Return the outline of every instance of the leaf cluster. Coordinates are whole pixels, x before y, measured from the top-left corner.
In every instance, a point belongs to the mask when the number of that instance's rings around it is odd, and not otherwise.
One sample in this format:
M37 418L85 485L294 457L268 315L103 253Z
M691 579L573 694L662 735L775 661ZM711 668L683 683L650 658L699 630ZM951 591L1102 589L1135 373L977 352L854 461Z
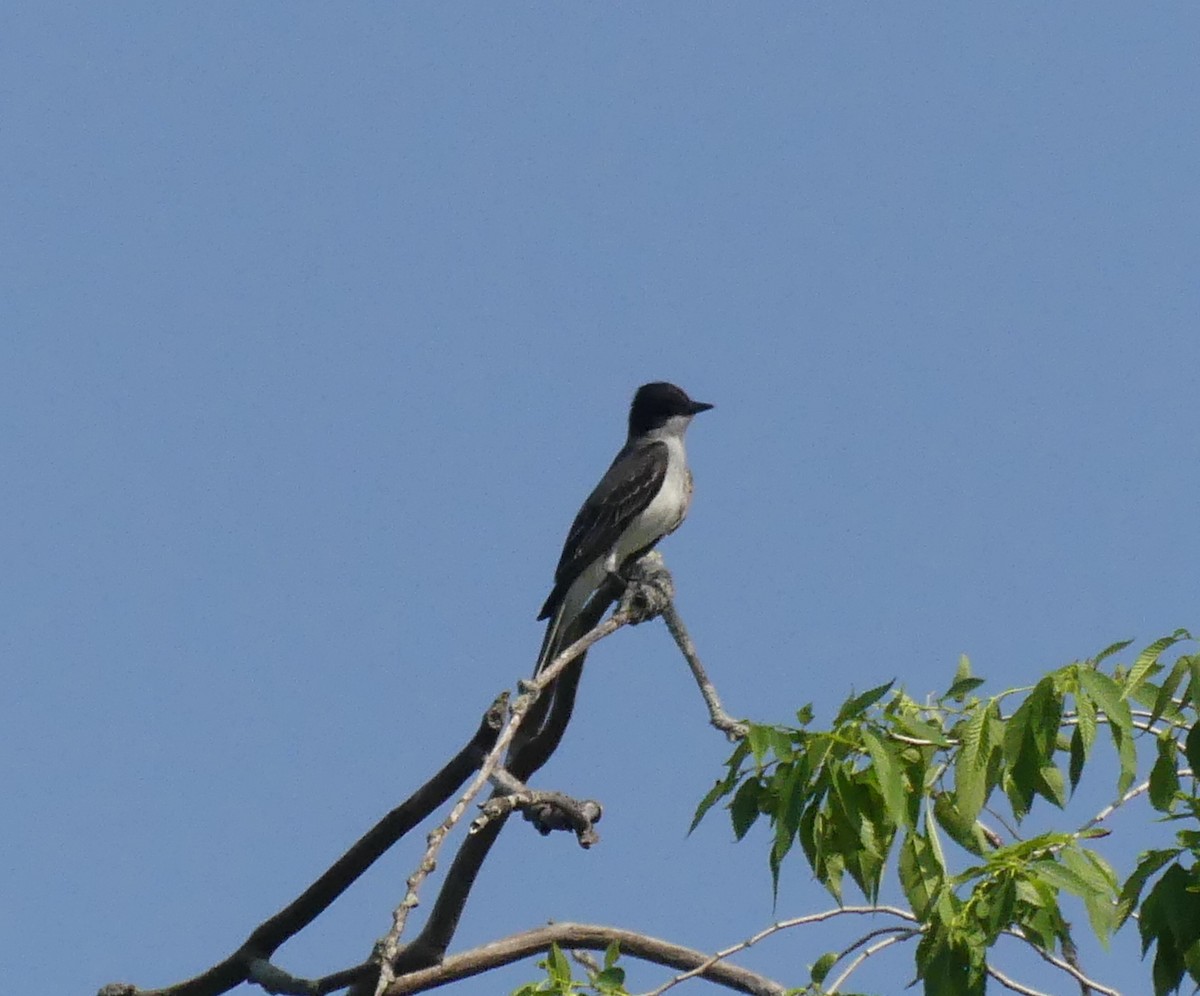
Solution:
M587 993L593 993L597 996L629 996L625 987L625 970L617 964L620 954L619 945L614 941L605 952L602 966L582 965L586 976L584 980L575 980L570 962L557 943L552 945L545 959L538 962L538 967L545 971L547 977L538 982L527 984L513 991L512 996L583 996Z
M1116 662L1130 640L1047 673L1033 686L982 696L983 683L964 656L947 690L920 703L891 682L847 698L827 728L816 728L810 705L797 711L795 725L752 724L697 809L692 828L718 803L724 803L739 841L761 820L770 830L768 861L776 894L784 862L799 851L815 878L841 903L847 878L870 903L876 903L890 866L916 920L915 974L928 996L971 996L985 991L990 950L1002 935L1016 936L1068 969L1074 967L1075 945L1061 905L1064 893L1082 901L1091 928L1103 944L1136 912L1144 954L1154 949L1152 976L1155 996L1178 990L1185 976L1200 985L1200 804L1192 771L1200 771L1200 654L1183 654L1168 663L1165 653L1193 637L1182 629L1147 646L1127 666ZM1124 878L1092 845L1113 810L1143 796L1164 819L1181 823L1174 847L1145 851ZM1084 775L1093 768L1112 780L1115 803L1081 824L1024 836L1020 831L1035 806L1064 811ZM815 962L811 983L816 992L839 959L834 952ZM1153 753L1147 778L1135 789L1143 756Z

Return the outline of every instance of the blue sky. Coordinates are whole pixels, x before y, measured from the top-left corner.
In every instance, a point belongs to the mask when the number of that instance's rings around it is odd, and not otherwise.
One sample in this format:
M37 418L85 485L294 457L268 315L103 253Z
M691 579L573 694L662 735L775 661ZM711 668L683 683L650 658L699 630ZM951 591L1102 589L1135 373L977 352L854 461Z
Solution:
M10 991L90 992L114 979L166 985L217 961L458 747L494 694L528 671L542 635L535 621L570 517L622 440L625 407L636 384L665 377L718 407L690 432L697 494L688 526L664 545L682 611L731 712L782 721L809 700L822 716L847 694L896 677L918 696L945 686L962 651L1000 689L1128 636L1146 642L1195 618L1198 502L1195 377L1200 357L1200 78L1195 7L1092 5L439 5L12 5L0 17L4 245L0 282L1 703L0 948ZM762 838L735 846L722 818L683 835L725 752L661 626L620 633L592 656L575 724L539 784L603 800L602 843L591 852L511 826L480 877L459 936L459 948L555 918L616 923L710 950L738 940L774 919ZM421 844L401 845L280 957L290 970L315 976L361 959L386 927ZM838 934L790 934L743 960L797 984ZM1105 981L1137 993L1148 975L1130 936L1086 964ZM799 864L784 872L778 916L829 906ZM862 985L895 992L912 968L908 951L863 970ZM529 964L458 990L494 994L536 974ZM1016 956L1014 973L1055 993L1071 987Z

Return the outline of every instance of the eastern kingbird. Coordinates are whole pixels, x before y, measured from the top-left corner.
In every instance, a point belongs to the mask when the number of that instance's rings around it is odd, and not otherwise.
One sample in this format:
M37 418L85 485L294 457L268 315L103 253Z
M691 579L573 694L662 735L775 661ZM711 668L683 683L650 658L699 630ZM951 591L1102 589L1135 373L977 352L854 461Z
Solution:
M636 392L630 408L627 441L579 511L571 527L556 570L554 587L542 608L537 620L550 619L535 674L562 648L557 646L559 634L577 616L606 578L653 548L660 539L674 531L687 514L692 492L692 477L687 465L683 436L693 417L714 405L693 401L681 388L667 382L643 384Z

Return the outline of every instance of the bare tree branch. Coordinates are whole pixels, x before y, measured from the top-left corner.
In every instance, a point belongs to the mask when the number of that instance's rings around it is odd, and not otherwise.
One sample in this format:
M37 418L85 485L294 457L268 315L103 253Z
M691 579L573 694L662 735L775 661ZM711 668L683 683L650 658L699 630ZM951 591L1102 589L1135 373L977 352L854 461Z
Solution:
M469 894L480 869L505 822L505 817L489 822L487 826L462 842L426 922L418 936L400 952L396 964L396 976L438 963L443 957L455 933ZM577 661L555 683L552 709L533 740L516 749L508 764L511 771L525 780L546 762L558 745L572 714L575 696L582 673L582 659ZM359 996L362 987L353 990L350 996Z
M569 830L574 832L581 846L588 849L600 839L593 826L601 817L603 809L593 800L578 801L559 792L524 789L518 791L494 796L481 806L482 812L470 825L469 833L476 833L483 829L489 821L506 816L515 810L523 813L526 819L544 836L555 830Z
M115 983L100 989L102 996L128 995L147 996L217 996L248 980L253 963L267 961L283 943L313 921L399 839L443 804L479 765L498 737L507 701L506 694L497 699L484 715L474 736L440 771L401 804L388 813L292 903L257 927L237 951L199 976L162 989L142 990L128 983Z
M1018 928L1004 929L1003 933L1023 941L1031 948L1044 960L1076 979L1081 985L1089 988L1104 996L1122 996L1118 990L1108 987L1090 978L1078 968L1067 961L1052 954L1033 942Z
M513 704L507 721L476 774L444 820L429 834L427 847L417 868L408 879L406 894L394 912L392 927L377 946L381 970L375 996L383 992L394 977L394 965L400 948L399 939L405 927L410 910L417 905L420 886L436 867L436 860L447 835L462 817L473 800L488 782L536 698L578 657L595 644L631 621L630 614L620 610L609 619L597 625L561 652L538 674L524 685L524 689Z
M986 971L988 975L994 978L1004 987L1023 996L1051 996L1041 991L1034 989L1012 979L999 970L988 964Z
M1148 791L1151 781L1147 780L1128 790L1121 798L1106 806L1083 825L1080 832L1094 827L1108 818L1121 806ZM1193 773L1189 767L1182 767L1177 770L1177 775L1181 778L1192 777Z
M777 922L761 930L747 939L709 956L698 966L688 970L649 992L644 996L660 996L674 986L698 975L727 958L760 942L778 932L800 926L821 922L845 915L863 915L884 914L894 916L914 924L920 923L915 915L899 907L874 905L870 906L845 906Z
M663 620L688 664L709 710L711 725L725 733L730 740L740 740L748 734L748 725L734 719L724 711L715 687L709 678L700 660L695 646L673 602L669 601L662 610Z
M462 842L426 922L418 936L399 952L395 966L396 976L434 965L441 961L454 935L473 884L505 821L501 818L489 822L487 826ZM527 717L527 724L537 729L530 740L516 737L507 762L507 770L525 782L547 762L560 743L571 717L586 654L577 657L553 683L552 691L535 701ZM590 601L578 618L563 635L565 641L573 641L596 625L616 599L619 589L615 581L609 580ZM374 991L361 980L347 996L363 996ZM375 969L362 979L375 978Z
M690 977L701 977L735 991L758 996L783 996L789 989L784 985L746 969L721 962L713 962L708 954L630 930L600 925L572 923L555 923L519 934L450 956L436 966L409 973L394 980L385 991L385 996L405 996L473 976L548 950L553 943L565 948L604 950L615 940L623 955L678 969L687 969Z
M908 939L921 931L913 929L902 934L894 934L863 950L846 968L827 990L830 996L837 993L840 988L857 968L871 956L895 944Z

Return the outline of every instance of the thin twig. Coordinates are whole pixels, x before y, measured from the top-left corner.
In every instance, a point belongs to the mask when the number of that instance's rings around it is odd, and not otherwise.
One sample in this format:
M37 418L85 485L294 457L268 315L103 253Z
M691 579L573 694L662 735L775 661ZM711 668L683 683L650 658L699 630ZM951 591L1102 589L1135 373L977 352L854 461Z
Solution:
M904 940L908 939L921 931L914 930L903 935L893 935L866 949L857 957L833 983L827 992L832 996L837 993L838 989L846 982L851 974L865 961L876 953Z
M502 818L492 821L477 833L465 837L452 861L420 932L401 951L394 965L394 975L399 976L435 965L444 960L479 872L506 821ZM569 723L587 653L576 659L542 695L526 715L522 730L535 726L537 730L532 739L522 744L515 737L505 762L507 770L526 783L546 763L556 750ZM599 598L595 597L568 628L563 640L572 641L598 624L615 598L607 582ZM378 969L370 974L370 986L354 984L347 996L372 996ZM540 704L549 699L549 711L537 719Z
M1034 989L1012 979L999 970L990 965L986 966L987 974L997 980L1002 986L1025 996L1051 996L1041 991Z
M590 952L583 949L574 948L569 951L570 956L587 971L595 974L600 972L601 968L600 964Z
M985 805L982 809L998 821L1015 841L1023 840L1022 835L1005 819L1003 815L989 805Z
M898 733L890 729L887 733L888 738L900 742L911 745L923 747L933 747L943 749L960 745L960 741L948 737L942 742L937 742L922 738L915 737Z
M672 600L667 602L661 613L663 619L690 669L708 708L711 725L725 733L730 740L739 740L748 736L748 725L734 719L724 711L717 692L699 659L697 650Z
M1147 780L1128 791L1119 799L1103 808L1081 828L1081 832L1097 825L1113 814L1119 807L1148 791L1151 783ZM1182 778L1190 777L1194 774L1191 769L1185 767L1177 770L1177 775Z
M1006 928L1002 932L1025 942L1030 947L1044 960L1070 975L1083 985L1089 987L1104 996L1121 996L1120 991L1108 987L1090 978L1080 970L1066 961L1046 951L1038 945L1034 943L1018 928Z
M428 836L428 845L416 869L408 879L406 894L394 912L392 927L375 949L381 966L375 993L380 996L394 979L392 967L399 950L399 939L404 929L410 911L417 905L420 886L436 867L436 859L449 832L460 820L474 799L488 782L537 696L561 674L573 660L599 641L629 623L629 615L620 610L559 653L547 667L525 684L521 693L513 704L509 718L474 777L447 816Z
M891 934L904 934L906 939L922 932L922 928L892 926L878 928L863 935L842 950L833 964L835 964L876 938Z
M899 907L885 906L845 906L778 922L767 927L743 941L713 954L700 965L669 980L661 986L641 996L660 996L674 986L703 973L716 964L733 955L749 948L777 932L791 928L824 921L844 915L866 915L882 913L894 916L913 923L919 922L915 915Z
M1157 727L1145 722L1134 721L1130 724L1133 728L1156 737L1160 736L1165 732L1180 729L1178 724L1170 723L1162 727ZM1068 711L1060 718L1060 727L1074 727L1079 725L1080 721L1078 714ZM1097 723L1112 724L1112 720L1107 714L1100 712L1095 717Z

